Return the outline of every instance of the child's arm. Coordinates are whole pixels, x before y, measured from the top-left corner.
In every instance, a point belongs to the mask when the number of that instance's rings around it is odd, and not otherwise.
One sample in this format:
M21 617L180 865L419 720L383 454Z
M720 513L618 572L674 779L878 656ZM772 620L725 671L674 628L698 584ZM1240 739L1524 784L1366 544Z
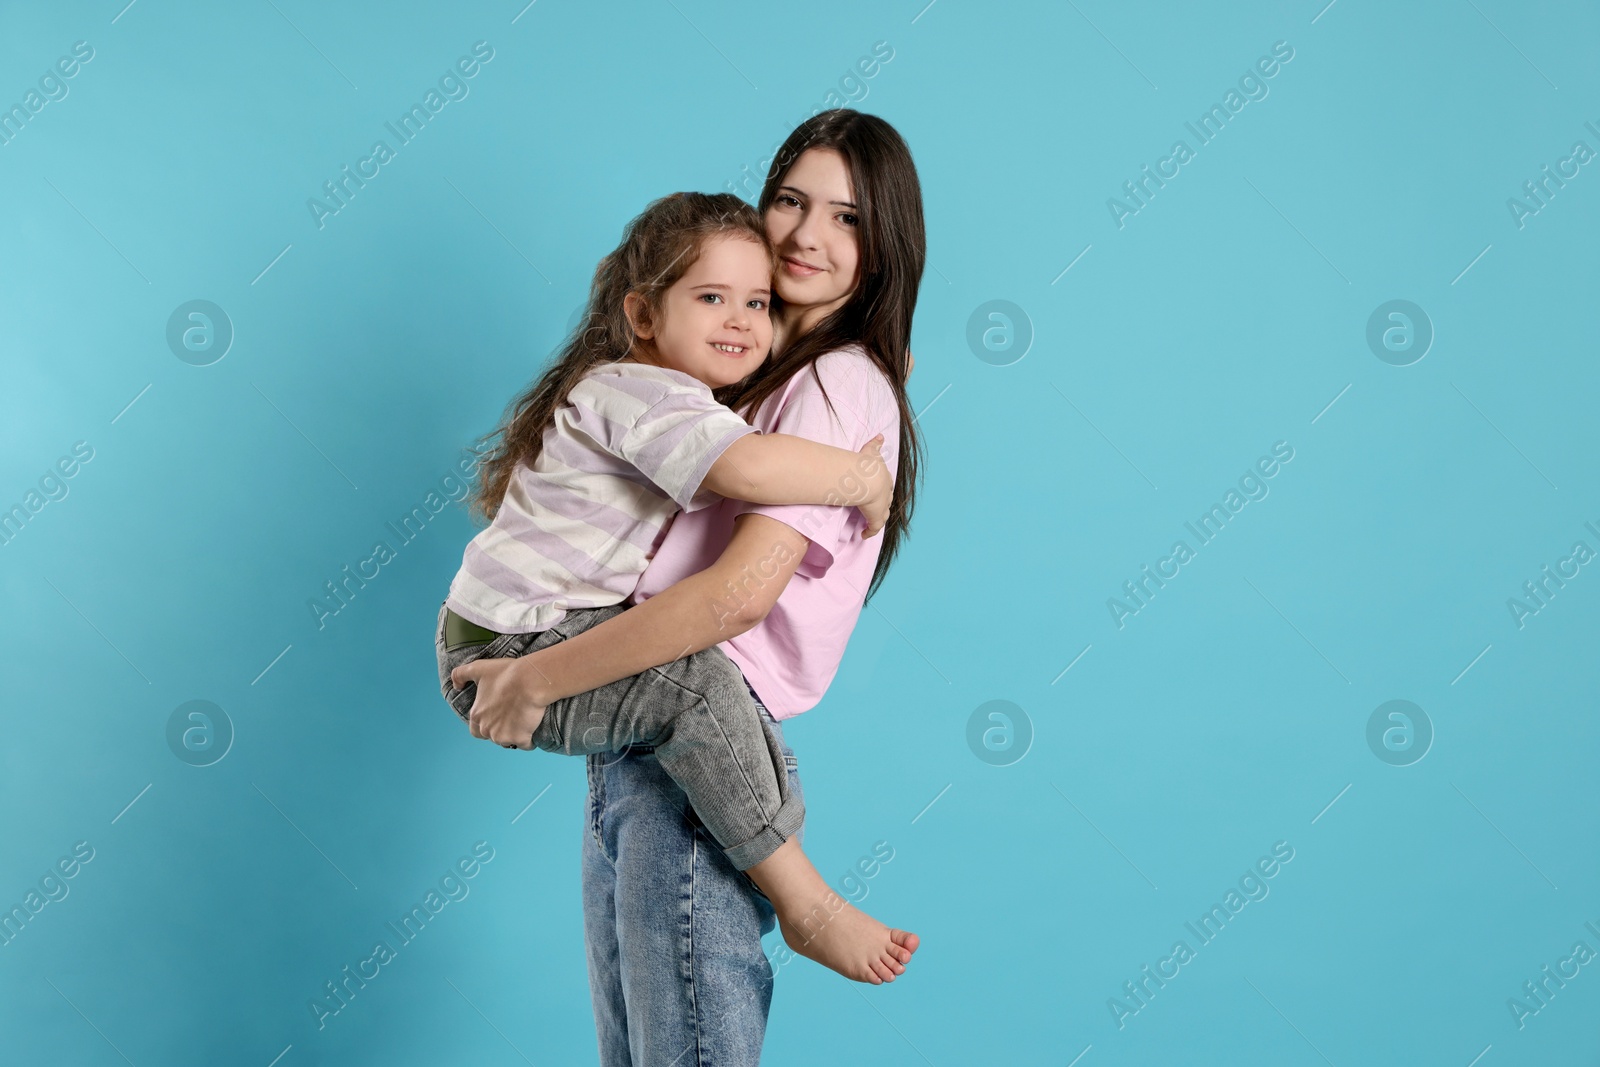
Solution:
M793 435L748 433L726 448L705 475L701 486L720 496L763 504L856 505L867 522L863 537L874 536L886 524L895 484L881 456L882 433L867 442L858 453Z

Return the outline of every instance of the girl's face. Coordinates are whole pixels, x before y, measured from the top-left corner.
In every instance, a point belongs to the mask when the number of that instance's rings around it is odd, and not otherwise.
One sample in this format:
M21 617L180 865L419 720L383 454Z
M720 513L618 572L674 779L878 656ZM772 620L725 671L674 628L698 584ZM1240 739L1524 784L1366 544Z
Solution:
M800 155L785 176L764 218L767 233L781 258L774 283L787 308L799 313L798 323L801 333L844 304L858 284L860 258L857 210L848 169L842 156L835 149L811 148Z
M773 339L769 313L771 277L769 255L755 240L733 236L710 237L687 272L662 294L660 309L651 325L642 329L638 316L640 298L631 293L626 299L638 336L650 343L636 346L631 358L689 374L713 389L735 383L756 370L767 357Z

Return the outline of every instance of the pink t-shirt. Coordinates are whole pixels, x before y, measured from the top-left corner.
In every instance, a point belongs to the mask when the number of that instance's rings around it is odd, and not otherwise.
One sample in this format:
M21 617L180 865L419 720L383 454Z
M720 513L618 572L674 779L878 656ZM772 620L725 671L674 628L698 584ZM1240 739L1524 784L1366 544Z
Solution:
M774 718L781 721L816 706L834 677L862 607L883 541L882 531L867 541L859 537L866 523L855 506L761 505L727 498L697 511L678 513L668 527L628 603L637 604L713 564L730 543L735 517L748 511L769 516L793 528L811 541L800 566L765 619L750 630L720 643L720 647L740 669ZM762 432L791 434L855 451L880 432L884 435L882 454L892 476L898 469L899 411L894 390L877 365L856 346L827 353L798 373L763 403L750 422ZM752 586L762 579L753 572L746 583ZM737 602L736 591L729 589L729 606ZM826 387L826 401L816 378Z

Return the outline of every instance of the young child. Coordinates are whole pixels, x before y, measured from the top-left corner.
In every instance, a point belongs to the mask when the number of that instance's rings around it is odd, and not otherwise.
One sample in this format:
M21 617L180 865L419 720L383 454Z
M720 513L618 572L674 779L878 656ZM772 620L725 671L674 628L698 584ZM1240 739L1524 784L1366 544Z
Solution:
M881 434L858 453L783 434L762 434L713 398L711 390L740 381L764 361L771 346L770 289L775 257L756 211L731 194L678 193L655 201L627 227L623 241L594 272L585 327L569 339L554 365L510 407L493 465L505 487L490 525L471 540L441 610L436 637L442 693L458 715L469 721L476 686L457 671L475 659L519 657L581 632L622 611L672 515L730 497L765 504L856 505L867 521L863 537L878 534L888 518L894 482L880 456ZM792 836L804 817L775 737L764 726L740 670L715 646L635 677L621 706L574 697L550 705L532 728L531 747L574 756L617 751L647 743L726 854L771 900L784 939L793 950L858 981L881 983L903 972L918 942L915 935L886 927L831 892Z

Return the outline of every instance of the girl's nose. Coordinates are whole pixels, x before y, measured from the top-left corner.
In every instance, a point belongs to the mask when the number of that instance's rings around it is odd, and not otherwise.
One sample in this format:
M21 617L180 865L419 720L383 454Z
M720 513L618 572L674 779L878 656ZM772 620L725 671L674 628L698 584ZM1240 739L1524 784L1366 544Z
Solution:
M817 247L815 240L815 229L818 224L816 217L810 210L804 210L799 222L791 234L791 241L800 248L807 249L813 249Z

